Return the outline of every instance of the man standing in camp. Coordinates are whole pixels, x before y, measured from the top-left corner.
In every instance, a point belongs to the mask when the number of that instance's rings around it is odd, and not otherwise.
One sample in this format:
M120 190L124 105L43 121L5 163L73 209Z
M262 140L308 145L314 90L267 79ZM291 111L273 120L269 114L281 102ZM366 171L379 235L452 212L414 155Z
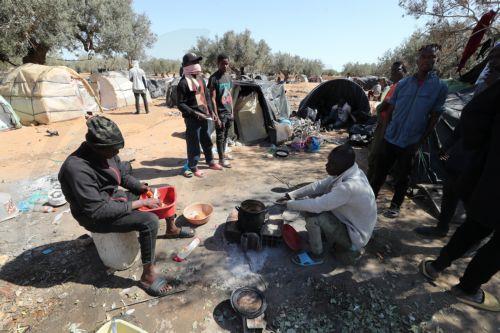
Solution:
M209 92L203 79L201 65L199 64L202 58L193 53L189 53L183 56L182 67L183 74L177 88L177 93L178 107L182 114L186 127L186 138L188 161L184 169L184 176L189 178L193 176L202 177L205 175L198 169L198 162L200 158L200 143L203 150L206 162L210 169L217 170L223 170L222 166L214 161L212 150L212 143L208 130L208 121L212 121L219 122L217 114L212 111Z
M387 114L387 108L390 106L389 101L393 94L398 82L403 79L407 72L405 65L402 62L398 61L392 64L391 68L390 79L393 83L386 92L382 94L381 98L382 102L376 107L377 115L377 125L370 148L370 153L368 159L368 168L367 177L370 182L374 174L375 165L380 147L383 140L386 128L384 125L388 123L383 121Z
M388 218L397 218L408 187L415 156L423 143L427 141L428 137L433 130L440 116L444 110L444 104L448 91L445 83L441 81L434 70L438 52L440 47L434 43L420 48L417 61L418 69L417 73L400 81L397 86L389 102L390 106L387 109L387 119L383 120L382 125L387 127L384 137L375 165L375 173L370 181L376 197L384 183L387 175L393 166L397 163L395 191L390 207L384 214Z
M232 126L233 120L232 82L231 76L227 72L229 68L229 57L223 54L220 54L217 59L218 70L210 76L208 83L208 87L210 91L214 113L218 115L218 120L216 123L216 142L219 159L219 164L227 168L232 167L228 160L230 157L225 152L229 131Z
M135 97L135 104L136 110L135 114L140 114L140 97L142 97L144 104L145 112L149 114L148 104L146 94L147 85L146 76L144 70L139 67L139 61L135 60L133 62L133 67L129 71L129 80L132 82L133 86L132 86Z

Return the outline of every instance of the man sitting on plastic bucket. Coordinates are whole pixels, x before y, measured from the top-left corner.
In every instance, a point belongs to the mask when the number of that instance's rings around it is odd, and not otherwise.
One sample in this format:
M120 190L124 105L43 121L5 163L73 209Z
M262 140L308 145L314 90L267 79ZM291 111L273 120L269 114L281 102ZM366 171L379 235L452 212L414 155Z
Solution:
M151 190L146 184L142 184L125 170L125 166L118 156L119 150L124 147L124 139L117 125L112 121L104 117L96 116L87 120L88 131L86 135L86 141L66 159L61 168L58 176L63 193L70 205L71 213L81 226L92 232L99 233L125 233L133 231L138 231L143 271L139 285L149 294L155 296L162 296L172 288L167 282L166 278L157 274L154 266L156 238L159 224L157 215L149 212L143 212L136 210L142 207L157 208L161 204L157 198L139 199L139 195ZM171 221L167 226L167 233L180 235L187 232L181 230ZM130 192L119 190L119 186L129 190ZM188 236L192 237L195 233L191 231Z
M343 145L335 148L330 152L326 166L326 170L329 176L323 179L294 191L290 192L277 201L281 204L286 204L287 209L304 212L306 216L306 226L309 238L310 252L303 252L293 257L291 261L302 266L309 266L323 263L324 249L324 239L330 248L335 246L335 253L338 259L345 263L352 263L359 257L360 251L368 242L371 237L377 218L377 209L374 194L365 175L355 162L355 151L348 145Z

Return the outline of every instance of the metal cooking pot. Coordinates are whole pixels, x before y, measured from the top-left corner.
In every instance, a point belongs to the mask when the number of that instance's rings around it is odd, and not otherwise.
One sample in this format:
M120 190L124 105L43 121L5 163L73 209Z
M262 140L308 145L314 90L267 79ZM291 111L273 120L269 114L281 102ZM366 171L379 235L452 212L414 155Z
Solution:
M262 226L265 221L267 210L265 204L260 201L256 200L246 200L241 203L241 205L236 207L238 211L238 220L236 224L239 230L243 232L254 232L259 234Z

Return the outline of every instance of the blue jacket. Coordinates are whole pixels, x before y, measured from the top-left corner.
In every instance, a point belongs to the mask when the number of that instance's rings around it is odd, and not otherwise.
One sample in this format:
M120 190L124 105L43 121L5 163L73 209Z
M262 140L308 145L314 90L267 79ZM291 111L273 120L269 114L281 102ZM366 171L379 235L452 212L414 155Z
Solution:
M410 76L399 81L389 103L395 106L392 114L392 118L386 131L385 138L388 142L402 148L406 148L419 142L425 132L428 122L431 113L442 114L444 110L444 105L447 95L448 89L445 83L439 79L435 72L430 72L427 77L420 86L418 80L415 76Z

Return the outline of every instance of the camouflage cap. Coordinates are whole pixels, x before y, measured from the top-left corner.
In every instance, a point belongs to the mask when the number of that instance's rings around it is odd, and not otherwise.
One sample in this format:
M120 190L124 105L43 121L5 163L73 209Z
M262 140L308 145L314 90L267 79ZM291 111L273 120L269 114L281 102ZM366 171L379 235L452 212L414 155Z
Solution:
M88 131L86 135L86 141L94 147L99 148L113 148L120 149L124 147L124 139L122 134L116 123L109 119L105 117L99 116L95 116L87 120Z

